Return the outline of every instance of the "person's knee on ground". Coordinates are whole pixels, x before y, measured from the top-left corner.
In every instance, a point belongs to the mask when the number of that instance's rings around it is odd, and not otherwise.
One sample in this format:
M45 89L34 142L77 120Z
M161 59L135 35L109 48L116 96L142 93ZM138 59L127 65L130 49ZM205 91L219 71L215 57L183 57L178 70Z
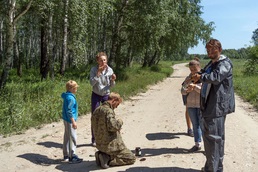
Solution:
M119 154L111 156L111 161L109 162L109 166L115 166L130 165L135 163L136 159L135 155L128 149L123 149L125 150L122 150Z

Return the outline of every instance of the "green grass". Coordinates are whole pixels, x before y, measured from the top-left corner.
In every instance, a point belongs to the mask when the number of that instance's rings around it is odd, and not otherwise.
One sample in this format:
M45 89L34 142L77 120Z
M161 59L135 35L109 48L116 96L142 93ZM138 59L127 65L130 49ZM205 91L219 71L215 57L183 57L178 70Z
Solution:
M255 107L258 108L258 77L257 75L249 76L243 74L245 67L246 60L233 60L233 64L234 66L233 70L234 76L234 88L236 93L246 101L250 103Z
M83 72L79 70L67 70L65 77L56 77L55 81L48 80L40 82L40 76L34 71L25 71L23 77L24 78L19 78L15 75L15 71L11 71L11 74L5 89L1 92L0 99L1 102L0 107L0 134L2 135L17 134L22 133L27 129L32 127L39 128L44 124L59 121L61 117L62 104L61 93L65 91L65 83L71 79L76 81L79 85L76 95L77 101L79 105L79 115L84 115L90 112L90 103L91 91L92 89L89 83L89 77L90 65L86 70L85 67ZM117 79L116 86L111 91L120 93L123 98L127 99L131 96L144 91L147 89L148 85L154 84L164 79L172 73L172 62L162 62L158 65L150 68L142 68L138 65L134 65L132 68L128 68L114 72L117 74Z

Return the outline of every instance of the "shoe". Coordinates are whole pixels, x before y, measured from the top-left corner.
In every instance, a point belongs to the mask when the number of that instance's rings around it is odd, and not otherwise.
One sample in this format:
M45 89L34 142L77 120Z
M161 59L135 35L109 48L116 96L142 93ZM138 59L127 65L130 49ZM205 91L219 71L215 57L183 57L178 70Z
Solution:
M68 156L64 156L64 157L63 161L68 162L69 161L69 157Z
M188 136L194 137L192 136L194 136L193 131L191 128L187 130L187 132Z
M100 166L104 169L110 168L109 167L108 163L110 159L108 155L104 153L99 153Z
M201 147L195 146L192 147L192 148L187 151L190 152L195 152L201 150Z
M95 154L96 163L98 166L102 166L101 165L99 157L100 151L97 151Z
M77 155L73 155L72 158L69 158L69 163L72 164L80 163L84 160L80 158L79 159Z

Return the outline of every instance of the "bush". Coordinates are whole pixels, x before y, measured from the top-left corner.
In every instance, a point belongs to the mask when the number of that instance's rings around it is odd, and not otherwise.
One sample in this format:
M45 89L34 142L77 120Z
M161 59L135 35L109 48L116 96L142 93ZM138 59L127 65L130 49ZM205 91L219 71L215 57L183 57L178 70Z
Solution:
M150 70L154 72L160 72L161 70L161 66L157 65L153 65L155 66L151 66Z
M248 61L245 63L245 67L244 74L249 76L256 75L258 74L258 46L255 46L251 48L250 49L248 57Z
M242 71L245 71L245 67L246 61L244 60L233 60L233 64L234 66L233 70L234 82L234 86L235 92L245 100L249 102L255 106L257 109L258 107L258 86L257 88L258 82L258 75L246 76L246 74Z

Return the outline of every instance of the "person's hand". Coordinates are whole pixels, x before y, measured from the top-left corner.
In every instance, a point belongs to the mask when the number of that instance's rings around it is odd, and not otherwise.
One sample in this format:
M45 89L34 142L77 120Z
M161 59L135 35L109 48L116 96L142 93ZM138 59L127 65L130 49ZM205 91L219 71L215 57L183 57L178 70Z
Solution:
M111 79L113 81L117 80L116 79L116 75L114 74L112 74Z
M197 85L192 83L190 84L189 84L187 88L187 92L192 92L196 86Z
M75 122L72 123L72 128L77 129L77 123Z
M98 71L100 72L104 71L107 67L107 64L103 64L102 66L98 66Z
M199 79L200 81L201 75L197 73L193 75L192 74L191 80L194 82L192 83L196 83Z
M107 66L107 64L105 64L101 66L98 66L98 69L97 76L101 76L100 75L104 70L106 70Z

